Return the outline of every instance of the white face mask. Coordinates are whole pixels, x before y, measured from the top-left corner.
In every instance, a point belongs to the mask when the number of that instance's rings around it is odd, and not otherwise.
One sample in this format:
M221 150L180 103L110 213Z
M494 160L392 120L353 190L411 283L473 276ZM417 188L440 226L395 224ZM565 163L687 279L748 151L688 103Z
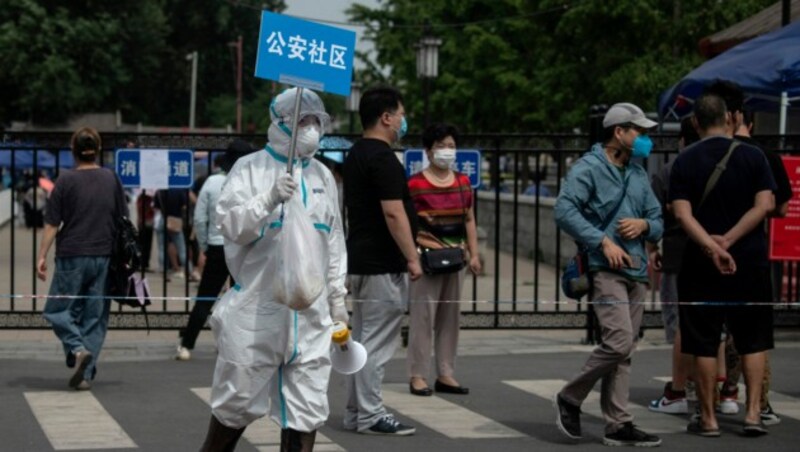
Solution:
M318 126L313 125L299 128L297 132L298 133L296 147L298 157L303 158L311 158L315 154L319 147L320 143L321 133Z
M433 152L433 159L432 163L439 168L444 169L450 169L452 165L456 159L456 150L449 148L445 148L441 149L435 149Z

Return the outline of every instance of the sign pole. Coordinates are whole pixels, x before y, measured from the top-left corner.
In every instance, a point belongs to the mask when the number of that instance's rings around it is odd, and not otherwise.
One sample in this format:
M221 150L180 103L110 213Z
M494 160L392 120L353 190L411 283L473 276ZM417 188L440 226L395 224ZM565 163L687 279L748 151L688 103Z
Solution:
M287 172L291 175L293 171L293 164L295 152L296 151L297 135L300 107L304 88L300 87L297 87L297 91L294 108L292 124L292 130L291 143L288 155Z

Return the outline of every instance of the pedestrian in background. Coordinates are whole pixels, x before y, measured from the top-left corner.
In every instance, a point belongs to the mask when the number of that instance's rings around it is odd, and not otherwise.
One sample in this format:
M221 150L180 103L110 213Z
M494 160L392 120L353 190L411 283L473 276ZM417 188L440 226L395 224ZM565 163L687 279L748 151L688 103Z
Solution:
M664 231L661 250L655 245L650 257L655 270L661 272L659 290L666 343L672 344L671 371L671 381L666 383L661 397L650 402L648 408L652 411L673 414L689 414L687 391L689 387L692 357L681 352L681 338L679 326L679 300L677 290L677 278L684 249L688 240L687 236L675 219L668 202L669 176L673 161L662 168L652 179L651 186L654 193L662 207L662 216L664 223ZM678 137L679 152L699 140L690 115L682 120ZM695 391L692 382L691 392Z
M184 361L189 360L197 338L207 319L216 300L230 275L225 259L224 250L224 237L216 224L217 217L216 206L228 173L238 157L250 154L253 150L248 142L238 139L231 142L225 154L219 154L214 161L215 171L206 178L198 195L194 215L194 227L199 249L205 257L205 263L197 294L198 298L195 302L186 327L179 332L181 338L175 358Z
M459 134L456 128L447 124L434 124L425 129L422 138L424 148L430 164L427 168L411 177L408 182L409 191L419 218L420 230L415 241L421 249L438 249L457 247L465 250L465 262L474 275L478 275L482 271L478 252L477 233L473 208L473 195L469 178L454 171ZM451 273L439 274L424 274L410 285L409 320L409 340L407 352L407 363L410 380L409 389L412 394L422 396L431 396L434 388L439 393L467 394L469 389L460 385L454 376L459 330L461 294L465 270L459 269ZM433 390L428 385L432 346L435 351L436 371L437 376Z
M69 381L69 387L80 390L88 390L95 375L96 366L106 335L111 300L106 299L108 269L116 232L116 222L119 217L129 215L121 183L113 172L98 165L95 161L102 149L100 136L94 128L85 127L77 130L71 138L71 148L76 164L75 170L62 170L49 200L37 265L37 277L44 282L47 277L47 256L54 239L56 243L55 270L43 314L62 343L69 367L76 367ZM59 298L59 296L70 296L76 298Z
M648 157L653 145L647 134L657 124L647 118L639 107L629 103L620 103L612 106L603 119L603 142L597 144L570 169L555 206L556 223L588 250L589 272L592 286L590 297L601 328L602 342L593 351L579 374L555 395L554 401L557 411L557 427L570 439L581 439L580 407L598 380L602 379L601 407L606 423L603 444L611 446L659 446L662 439L636 428L628 408L631 362L638 341L648 283L646 242L655 243L661 238L663 229L660 204L651 189L647 173L640 165L630 162L633 157Z
M384 408L381 389L386 364L392 357L396 348L403 317L407 307L409 278L416 280L422 275L415 242L416 216L407 185L404 169L391 147L405 135L407 128L402 96L394 88L380 87L367 90L361 97L359 112L364 134L348 152L344 165L344 185L349 227L347 240L349 288L355 301L352 317L353 339L363 344L368 354L366 365L356 374L347 376L347 403L343 427L362 433L400 436L414 434L415 427L402 424Z

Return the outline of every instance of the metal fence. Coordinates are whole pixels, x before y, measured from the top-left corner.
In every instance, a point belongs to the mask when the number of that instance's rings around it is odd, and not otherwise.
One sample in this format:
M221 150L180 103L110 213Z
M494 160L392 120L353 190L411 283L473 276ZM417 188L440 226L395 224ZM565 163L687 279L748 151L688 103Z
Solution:
M586 151L590 144L588 135L558 134L485 134L462 136L459 148L481 150L482 186L475 191L476 209L486 274L467 279L462 296L462 326L469 328L567 328L592 330L586 303L566 299L560 291L559 279L561 266L574 252L573 242L556 228L552 219L552 204L570 164ZM24 227L17 219L27 185L36 186L36 178L28 179L26 175L37 175L44 169L57 178L63 151L69 149L69 133L6 133L0 143L0 158L10 162L3 171L14 190L0 190L0 199L11 199L0 206L0 329L36 329L49 327L40 314L47 288L36 279L35 259L38 249L37 227ZM212 152L223 151L234 138L241 138L261 149L265 143L265 135L104 133L101 165L114 165L114 150L133 144L140 149L192 149L196 153L209 152L195 163L200 170L211 167ZM142 273L149 281L155 303L148 308L150 327L154 329L176 329L184 326L196 288L190 280L189 259L185 260L184 279L171 278L165 269L158 273ZM783 305L776 310L776 326L800 324L798 285L800 265L788 261L784 266L789 288L781 294ZM655 135L653 156L642 163L652 175L677 154L677 141L675 135ZM115 305L109 327L120 329L140 329L145 327L144 319L138 311ZM800 155L800 136L765 136L756 138L766 147L790 155ZM657 290L652 289L643 322L644 328L661 327ZM324 157L328 152L345 152L356 135L329 136L328 147L317 154ZM422 148L419 136L408 136L403 143L406 148ZM42 169L37 157L41 153L47 153L55 162ZM41 203L34 187L29 207L38 212ZM16 156L27 151L32 160L21 168ZM191 216L187 215L184 224L191 224Z

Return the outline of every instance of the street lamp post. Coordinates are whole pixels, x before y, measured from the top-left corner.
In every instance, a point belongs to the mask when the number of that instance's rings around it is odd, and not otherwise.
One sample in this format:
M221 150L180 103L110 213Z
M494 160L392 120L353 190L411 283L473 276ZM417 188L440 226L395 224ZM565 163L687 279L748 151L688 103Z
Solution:
M243 36L239 35L237 41L228 43L229 46L235 48L236 52L236 96L237 94L236 103L236 129L237 133L241 133L242 129L242 50Z
M190 102L189 125L190 132L195 129L196 94L197 77L198 57L198 52L195 51L186 55L186 60L192 62L191 77L191 89Z
M361 94L360 91L361 87L361 83L357 82L351 82L351 90L350 94L347 98L346 103L346 109L349 114L349 133L351 134L355 133L355 113L359 111L360 98Z
M417 77L422 79L423 83L424 109L424 123L427 127L430 121L429 108L430 81L438 76L438 49L442 42L441 39L425 34L415 46L417 51L416 56Z

